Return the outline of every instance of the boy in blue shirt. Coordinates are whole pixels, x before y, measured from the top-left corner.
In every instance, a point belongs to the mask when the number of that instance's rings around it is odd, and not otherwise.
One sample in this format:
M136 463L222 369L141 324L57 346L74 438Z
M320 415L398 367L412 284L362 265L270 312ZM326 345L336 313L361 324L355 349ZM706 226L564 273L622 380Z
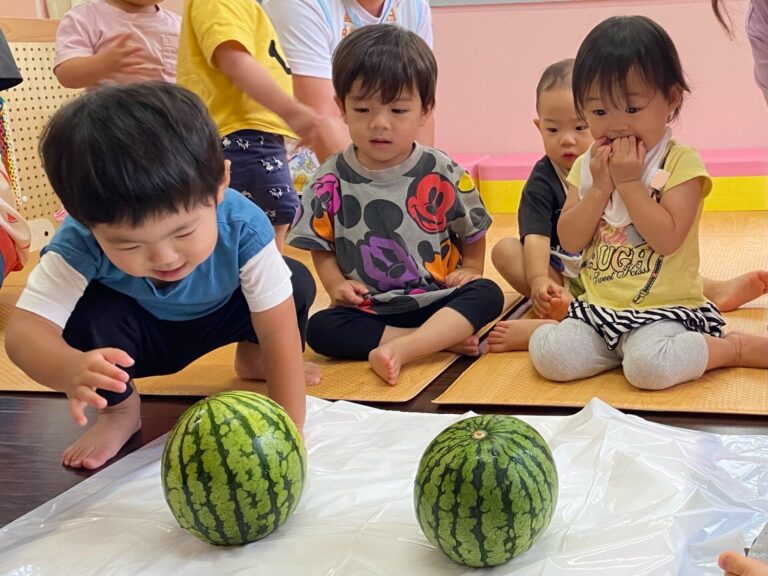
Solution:
M234 370L243 379L267 379L270 396L282 405L301 430L305 414L305 384L319 381L319 368L302 364L303 333L315 291L314 282L304 265L281 256L275 245L273 229L262 210L228 187L229 167L223 157L217 131L200 99L185 89L164 82L107 87L86 94L55 113L39 144L44 168L69 216L44 250L5 333L8 356L34 380L69 396L74 421L84 426L86 404L100 409L96 423L63 452L64 465L95 469L114 456L140 426L140 403L130 379L176 372L206 352L238 341Z

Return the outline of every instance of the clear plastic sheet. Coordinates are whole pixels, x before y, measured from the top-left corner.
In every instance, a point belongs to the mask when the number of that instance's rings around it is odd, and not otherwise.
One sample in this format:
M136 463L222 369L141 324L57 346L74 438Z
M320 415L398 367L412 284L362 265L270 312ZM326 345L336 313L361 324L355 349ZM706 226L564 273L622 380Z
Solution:
M224 548L207 545L180 529L163 500L159 471L162 437L0 530L0 573L19 575L246 575L262 574L314 576L389 575L475 575L479 572L455 564L427 542L416 523L412 501L414 473L424 448L440 430L464 416L382 411L344 402L331 403L309 398L310 412L305 430L310 460L309 480L298 508L286 524L264 540L240 547ZM768 436L722 436L667 427L624 414L595 399L580 412L568 417L525 417L548 441L557 460L561 493L555 515L543 538L528 552L509 563L483 572L490 575L555 576L564 574L605 575L722 575L716 566L717 555L725 549L739 549L754 538L768 519Z

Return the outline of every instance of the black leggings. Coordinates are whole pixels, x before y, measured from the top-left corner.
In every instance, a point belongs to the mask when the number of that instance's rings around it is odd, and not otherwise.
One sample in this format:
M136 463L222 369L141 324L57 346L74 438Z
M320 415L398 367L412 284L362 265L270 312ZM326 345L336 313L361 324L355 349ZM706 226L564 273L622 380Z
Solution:
M234 342L257 341L248 305L239 287L222 307L203 317L182 321L161 320L151 314L134 299L96 282L92 282L78 302L64 329L63 337L70 346L83 351L108 347L120 348L135 360L135 365L122 368L133 378L176 373L198 358L213 350ZM304 265L290 258L284 258L292 274L291 279L298 324L303 347L309 309L314 300L316 288L313 278ZM106 399L109 406L116 405L132 394L132 387L128 386L123 394L98 389L98 393Z
M479 279L466 284L455 290L446 297L427 306L413 311L395 314L373 314L349 307L334 307L315 313L309 320L307 331L307 342L311 348L320 354L331 357L358 360L366 360L370 351L379 346L382 335L387 326L406 328L417 328L440 309L448 307L455 310L470 322L475 332L500 315L503 308L504 297L500 288L491 280Z

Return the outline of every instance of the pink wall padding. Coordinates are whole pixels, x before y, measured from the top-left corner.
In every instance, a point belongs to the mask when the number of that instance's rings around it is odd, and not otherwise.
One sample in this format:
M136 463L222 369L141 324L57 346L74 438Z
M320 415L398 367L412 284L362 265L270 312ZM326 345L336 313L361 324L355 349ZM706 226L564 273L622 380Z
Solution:
M535 164L544 154L540 152L535 153L526 153L498 155L491 156L481 162L479 166L479 176L481 181L495 181L526 180Z
M768 149L755 148L753 149L724 149L700 150L699 152L711 176L716 177L768 176Z
M450 155L452 159L468 172L475 182L477 183L479 172L479 167L482 162L489 158L489 155L485 154L460 154Z
M757 148L753 149L724 149L700 150L699 152L711 176L716 177L730 177L763 176L768 175L768 149ZM487 181L501 181L526 180L535 163L542 157L541 153L522 153L518 154L495 155L489 156L474 155L483 158L479 162L478 171L480 180ZM461 155L471 157L473 155Z

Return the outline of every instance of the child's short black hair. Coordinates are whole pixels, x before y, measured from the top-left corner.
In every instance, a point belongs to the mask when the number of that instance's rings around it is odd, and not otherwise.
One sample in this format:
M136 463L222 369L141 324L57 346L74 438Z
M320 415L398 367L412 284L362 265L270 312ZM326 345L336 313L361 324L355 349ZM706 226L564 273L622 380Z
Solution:
M536 88L536 109L538 112L540 96L543 92L562 87L571 88L571 82L574 60L573 58L568 58L554 63L550 65L544 70Z
M606 19L591 30L582 43L575 59L572 79L575 108L582 117L590 91L594 86L612 105L617 105L628 92L627 79L630 70L634 70L646 83L656 88L668 101L672 100L674 90L679 88L681 97L690 90L685 80L678 54L674 44L664 29L651 19L644 16L617 16ZM679 114L679 107L674 111L673 118Z
M416 89L420 95L423 112L434 107L437 75L437 65L432 51L425 41L416 34L401 27L389 24L365 26L354 31L342 40L334 52L332 64L333 85L337 96L342 103L356 80L360 81L364 95L379 94L383 102L388 103L397 99L403 91Z
M224 174L224 159L217 130L201 100L189 90L164 82L147 82L129 85L104 87L86 93L57 111L44 130L39 149L45 171L56 194L69 214L80 223L89 227L103 223L126 223L135 226L149 218L213 203Z

